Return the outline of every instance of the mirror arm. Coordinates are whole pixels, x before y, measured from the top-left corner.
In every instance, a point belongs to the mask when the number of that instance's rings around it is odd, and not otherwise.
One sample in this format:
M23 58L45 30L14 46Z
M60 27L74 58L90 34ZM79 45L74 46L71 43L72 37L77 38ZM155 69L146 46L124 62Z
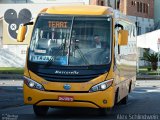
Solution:
M32 25L33 25L34 22L27 22L29 23L24 23L23 26Z
M118 43L118 54L120 54L120 45Z
M115 30L118 26L119 27L123 30L124 29L123 25L119 24L116 24L115 26Z
M119 24L116 24L115 26L115 30L118 26L118 29L120 27L122 31L124 29L123 25ZM120 45L118 43L118 54L120 54Z

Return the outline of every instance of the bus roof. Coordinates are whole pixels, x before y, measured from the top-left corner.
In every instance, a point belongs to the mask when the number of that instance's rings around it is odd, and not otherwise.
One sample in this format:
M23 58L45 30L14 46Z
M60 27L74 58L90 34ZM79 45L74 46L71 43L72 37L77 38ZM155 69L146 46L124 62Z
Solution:
M46 8L40 12L44 12L50 14L61 14L76 15L107 15L105 14L112 15L113 13L113 12L112 8L108 7L101 6L91 5L73 5L75 6L71 5L73 6L55 6L50 8Z

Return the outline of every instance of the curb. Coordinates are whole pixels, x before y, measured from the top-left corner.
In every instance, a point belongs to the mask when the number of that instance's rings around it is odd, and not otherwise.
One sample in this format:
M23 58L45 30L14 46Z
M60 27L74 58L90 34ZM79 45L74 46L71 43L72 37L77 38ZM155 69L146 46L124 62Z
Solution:
M160 80L160 78L136 78L136 80L158 80L156 81Z
M150 75L137 75L136 79L139 80L160 80L160 76Z
M11 80L16 79L23 79L23 75L19 74L0 74L0 79L13 79Z

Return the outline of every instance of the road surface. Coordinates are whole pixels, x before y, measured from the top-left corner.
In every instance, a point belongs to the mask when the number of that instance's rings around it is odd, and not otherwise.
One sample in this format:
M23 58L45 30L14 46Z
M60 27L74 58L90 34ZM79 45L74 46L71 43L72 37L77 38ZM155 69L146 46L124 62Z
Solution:
M92 119L97 119L112 120L110 119L117 120L140 120L144 119L155 120L160 120L160 81L154 80L156 81L137 81L136 87L134 91L129 95L129 99L127 104L125 105L116 105L108 115L104 116L100 115L98 110L96 109L80 108L50 108L48 113L46 117L38 118L34 115L31 105L23 105L23 100L22 87L20 86L1 86L1 96L0 94L1 99L0 104L0 111L1 119L4 120L30 120L34 119L38 120L51 119L55 120L56 119L72 120L79 119L89 119L94 120ZM10 92L9 89L13 89ZM5 106L5 104L7 105L9 106ZM18 101L18 103L15 102Z

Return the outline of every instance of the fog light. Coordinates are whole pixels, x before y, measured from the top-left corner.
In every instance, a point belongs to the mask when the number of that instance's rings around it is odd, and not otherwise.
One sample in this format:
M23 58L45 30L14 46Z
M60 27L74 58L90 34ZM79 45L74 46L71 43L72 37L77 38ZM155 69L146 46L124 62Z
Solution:
M28 97L28 101L31 101L33 99L30 97Z
M30 88L34 87L35 83L34 85L34 82L30 82L29 85L29 87L32 87Z
M103 100L103 104L107 104L107 100Z
M106 84L103 84L100 86L102 90L105 90L107 88Z

